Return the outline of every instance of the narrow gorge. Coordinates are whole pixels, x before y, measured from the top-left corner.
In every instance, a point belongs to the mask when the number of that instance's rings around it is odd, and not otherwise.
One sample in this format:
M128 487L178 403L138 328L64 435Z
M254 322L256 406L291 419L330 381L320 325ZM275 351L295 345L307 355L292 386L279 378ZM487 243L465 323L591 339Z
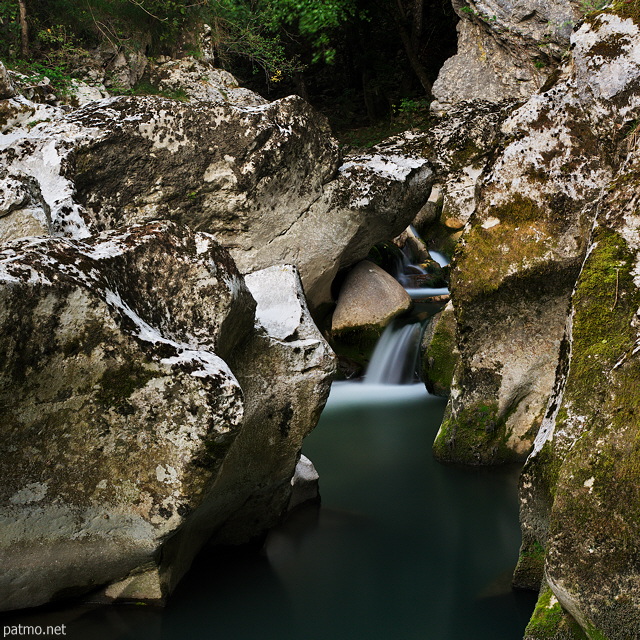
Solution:
M300 93L268 100L219 67L219 51L207 52L212 26L198 36L199 55L184 49L180 56L100 55L64 91L0 62L0 477L0 607L5 631L21 625L69 624L69 637L198 637L287 639L308 630L311 638L638 640L640 636L640 218L637 206L640 176L640 5L637 0L598 3L567 1L452 0L450 24L456 24L457 52L438 67L432 87L418 74L430 102L425 120L367 146L337 141L328 119ZM136 84L151 80L161 95L135 95ZM405 100L391 113L415 114L422 104ZM369 113L375 92L363 79Z

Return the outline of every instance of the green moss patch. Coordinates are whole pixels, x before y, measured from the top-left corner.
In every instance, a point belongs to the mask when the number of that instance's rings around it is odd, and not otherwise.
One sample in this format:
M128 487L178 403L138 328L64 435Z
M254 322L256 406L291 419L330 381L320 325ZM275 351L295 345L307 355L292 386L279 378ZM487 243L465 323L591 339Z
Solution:
M520 457L506 445L510 435L505 429L506 416L499 416L497 403L488 404L480 403L464 409L454 417L448 408L433 446L434 457L442 462L452 462L471 465L508 463L517 461Z
M533 614L525 631L525 640L589 640L576 621L566 612L555 598L550 588L546 585L539 597Z
M463 246L456 257L456 267L452 275L452 288L457 299L469 300L476 296L488 294L498 289L505 278L544 259L545 254L555 245L558 230L548 211L544 210L531 199L517 195L507 204L491 208L487 213L487 218L495 217L500 223L486 229L477 224L468 232Z
M630 18L635 24L640 25L640 0L616 0L611 7L607 8L607 12L615 14L622 18Z
M451 388L454 372L458 361L456 346L455 321L453 314L445 312L437 320L431 339L426 348L422 362L422 376L425 383L430 392L436 395L445 396L449 395Z
M539 589L543 576L545 557L545 551L543 546L537 540L525 543L524 541L520 552L516 568L514 572L514 587L533 590Z

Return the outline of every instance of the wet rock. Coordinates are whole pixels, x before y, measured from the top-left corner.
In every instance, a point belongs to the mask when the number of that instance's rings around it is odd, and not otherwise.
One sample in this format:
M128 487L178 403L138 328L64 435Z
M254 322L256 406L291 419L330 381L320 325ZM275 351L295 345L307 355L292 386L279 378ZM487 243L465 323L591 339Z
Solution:
M380 334L384 328L393 318L409 309L411 305L411 298L395 278L370 261L361 261L350 271L342 286L332 320L332 334L337 335L355 331L371 332Z
M291 481L293 490L289 504L289 510L296 507L319 499L319 488L318 484L319 476L312 462L306 456L302 455L296 466L295 474Z

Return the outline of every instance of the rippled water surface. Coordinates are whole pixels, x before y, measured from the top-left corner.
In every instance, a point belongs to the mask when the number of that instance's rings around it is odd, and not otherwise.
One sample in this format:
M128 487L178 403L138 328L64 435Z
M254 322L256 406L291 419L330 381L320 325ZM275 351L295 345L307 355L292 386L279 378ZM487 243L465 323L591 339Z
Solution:
M516 497L517 469L493 471L460 469L439 465L431 458L431 445L442 416L444 400L428 396L421 385L385 386L337 383L318 427L306 441L304 453L313 460L321 476L322 507L298 509L284 525L270 535L264 552L256 554L203 554L165 611L141 606L71 609L14 616L4 624L67 624L67 638L101 639L332 640L520 640L536 597L510 591L510 575L516 560L520 540Z

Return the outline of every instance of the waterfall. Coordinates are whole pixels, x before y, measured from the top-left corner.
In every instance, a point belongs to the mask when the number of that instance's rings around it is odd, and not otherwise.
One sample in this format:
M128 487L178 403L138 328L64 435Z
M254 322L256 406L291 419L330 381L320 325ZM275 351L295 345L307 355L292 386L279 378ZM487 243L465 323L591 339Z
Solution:
M376 345L364 378L364 385L406 385L416 381L415 374L422 334L423 324L414 316L413 321L395 319L387 326ZM448 287L430 287L420 286L430 274L421 264L417 264L409 246L405 244L395 261L394 276L405 289L415 303L427 302L431 299L449 294ZM449 264L449 259L441 253L434 251L429 251L430 258L443 268ZM419 239L417 231L411 226L409 230L414 237Z
M388 385L409 384L415 381L415 371L422 332L422 326L419 322L401 325L394 320L384 331L377 344L366 372L364 380L364 384L383 384Z

